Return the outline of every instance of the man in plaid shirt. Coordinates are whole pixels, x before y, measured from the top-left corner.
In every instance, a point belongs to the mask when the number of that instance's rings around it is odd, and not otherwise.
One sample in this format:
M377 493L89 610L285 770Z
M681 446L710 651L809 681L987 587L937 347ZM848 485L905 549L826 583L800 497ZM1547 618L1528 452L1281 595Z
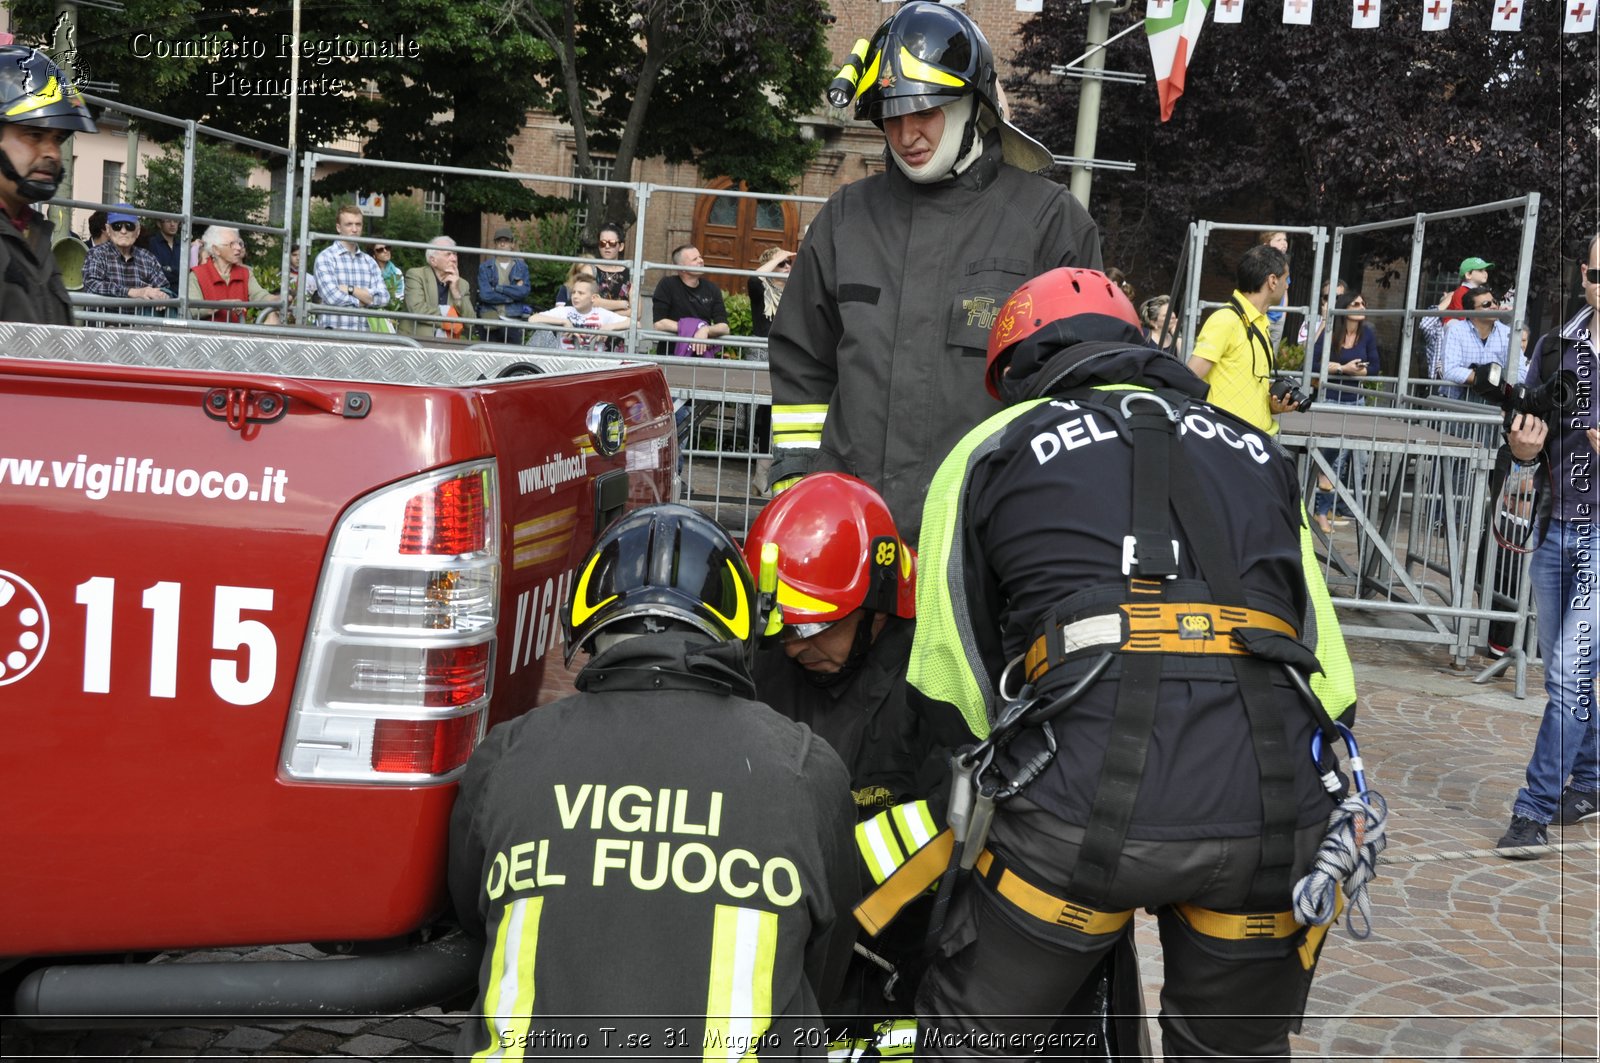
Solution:
M87 292L104 297L152 300L162 300L171 297L163 288L166 276L161 264L151 252L135 245L140 233L140 221L129 204L123 203L112 207L107 216L107 241L92 248L85 259L83 270L83 287ZM135 311L123 308L119 312L130 313Z
M388 302L389 296L378 263L351 239L338 241L318 255L315 261L316 292L321 302L328 305L365 308ZM363 231L364 219L356 205L346 204L340 207L336 216L336 230L344 237L359 237ZM316 319L320 327L361 331L369 330L368 317L322 313Z

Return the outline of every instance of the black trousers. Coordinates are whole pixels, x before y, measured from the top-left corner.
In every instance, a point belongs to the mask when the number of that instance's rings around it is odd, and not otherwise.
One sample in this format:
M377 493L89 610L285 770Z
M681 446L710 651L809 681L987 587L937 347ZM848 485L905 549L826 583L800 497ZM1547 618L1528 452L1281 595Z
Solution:
M1240 912L1259 858L1259 838L1158 842L1129 840L1107 909L1152 907L1157 915L1164 955L1164 979L1159 1020L1167 1060L1288 1057L1290 1032L1298 1031L1322 939L1302 957L1305 929L1283 938L1238 940L1207 936L1187 924L1174 906L1182 902L1217 911ZM1096 936L1044 921L1018 908L976 877L954 898L937 953L918 996L919 1058L1067 1059L1099 1056L1105 1049L1052 1035L1061 1014L1102 961L1133 928ZM996 818L990 845L1016 870L1044 868L1033 883L1063 896L1051 883L1068 881L1082 831L1037 811L1018 817L1003 810ZM1304 874L1325 830L1320 824L1297 831L1295 880Z

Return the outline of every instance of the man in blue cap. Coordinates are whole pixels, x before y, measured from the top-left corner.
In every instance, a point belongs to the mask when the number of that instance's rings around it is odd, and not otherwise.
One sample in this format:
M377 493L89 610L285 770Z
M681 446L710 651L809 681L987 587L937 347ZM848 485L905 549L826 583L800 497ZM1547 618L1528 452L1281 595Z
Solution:
M163 300L170 297L163 288L165 273L160 263L152 253L136 244L141 232L141 223L132 206L126 203L118 203L110 209L107 216L108 241L91 249L84 263L84 289L92 294L113 298L148 300Z

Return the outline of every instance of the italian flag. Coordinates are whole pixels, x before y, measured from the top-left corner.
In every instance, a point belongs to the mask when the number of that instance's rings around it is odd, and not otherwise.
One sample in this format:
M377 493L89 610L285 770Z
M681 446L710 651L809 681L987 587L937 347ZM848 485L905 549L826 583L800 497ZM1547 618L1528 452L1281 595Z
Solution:
M1206 19L1210 0L1148 0L1145 25L1156 78L1161 110L1161 121L1169 121L1177 99L1183 94L1188 60L1196 47Z

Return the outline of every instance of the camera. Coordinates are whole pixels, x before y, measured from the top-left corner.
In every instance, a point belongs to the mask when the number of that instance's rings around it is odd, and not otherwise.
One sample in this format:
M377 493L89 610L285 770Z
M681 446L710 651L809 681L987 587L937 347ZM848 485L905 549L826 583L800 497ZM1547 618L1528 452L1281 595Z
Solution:
M1294 380L1287 378L1276 378L1270 386L1270 394L1273 399L1291 404L1299 411L1306 411L1314 402L1317 394L1315 386L1309 392L1299 387Z
M1471 387L1473 392L1487 401L1498 406L1508 415L1529 414L1546 419L1557 413L1568 413L1576 406L1579 396L1579 382L1576 374L1569 370L1563 370L1536 388L1513 384L1503 380L1504 369L1499 363L1481 363L1471 366L1474 377Z

